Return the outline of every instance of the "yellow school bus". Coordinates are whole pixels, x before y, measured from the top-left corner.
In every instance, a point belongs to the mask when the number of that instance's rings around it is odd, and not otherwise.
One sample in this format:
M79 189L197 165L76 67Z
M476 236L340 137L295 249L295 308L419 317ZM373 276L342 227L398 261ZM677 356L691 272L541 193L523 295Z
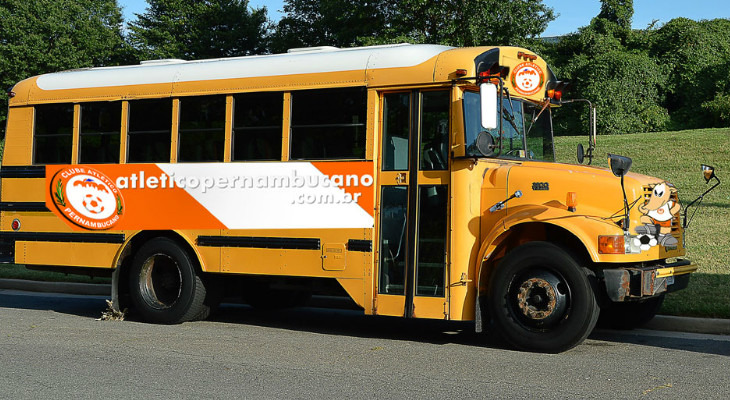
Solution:
M12 87L1 173L0 254L4 262L81 274L113 276L113 298L117 307L131 307L144 321L174 323L206 318L224 295L238 294L257 308L301 304L311 293L348 295L366 314L475 322L476 328L496 331L518 349L559 352L579 344L592 331L600 313L611 321L640 323L653 316L666 293L685 287L696 266L685 260L677 188L662 179L629 173L630 159L611 155L611 169L555 163L551 111L563 105L562 87L544 60L526 49L511 47L450 48L445 46L406 44L345 49L326 47L291 50L284 54L196 61L160 60L129 66L80 69L32 77Z

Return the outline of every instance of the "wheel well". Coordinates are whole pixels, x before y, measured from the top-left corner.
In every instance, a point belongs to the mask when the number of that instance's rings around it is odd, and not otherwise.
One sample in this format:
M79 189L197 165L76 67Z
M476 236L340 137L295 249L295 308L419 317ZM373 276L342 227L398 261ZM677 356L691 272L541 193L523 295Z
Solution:
M483 295L487 290L490 277L494 269L505 255L515 248L526 243L536 241L547 241L556 244L573 256L580 265L591 268L592 262L589 252L580 240L572 233L566 229L555 225L542 223L525 223L513 227L496 240L498 244L487 260L483 260L479 274L479 296Z
M119 309L122 310L130 305L129 298L129 271L134 257L142 246L151 239L162 237L169 238L178 244L182 249L186 251L198 272L202 272L202 268L198 256L188 242L179 234L173 231L144 231L135 235L127 244L121 253L120 259L117 265L118 271L118 279L111 284L116 285L119 301Z

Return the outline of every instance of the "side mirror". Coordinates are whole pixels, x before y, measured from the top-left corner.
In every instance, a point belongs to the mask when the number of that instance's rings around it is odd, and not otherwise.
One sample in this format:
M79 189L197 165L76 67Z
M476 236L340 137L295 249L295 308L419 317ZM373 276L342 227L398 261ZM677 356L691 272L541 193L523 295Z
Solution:
M484 129L491 130L498 128L498 120L497 118L498 114L497 109L498 105L497 92L497 85L490 83L482 83L480 86L481 121L481 124Z
M477 136L475 145L476 145L478 151L483 155L489 157L494 155L494 151L496 147L493 137L487 131L482 131Z
M629 170L632 164L632 160L631 158L618 155L608 154L610 167L614 175L618 177L623 177Z
M579 164L582 164L584 160L585 154L583 145L579 143L577 146L577 160Z
M707 184L710 180L715 177L715 168L712 166L702 164L701 167L703 172L703 176Z

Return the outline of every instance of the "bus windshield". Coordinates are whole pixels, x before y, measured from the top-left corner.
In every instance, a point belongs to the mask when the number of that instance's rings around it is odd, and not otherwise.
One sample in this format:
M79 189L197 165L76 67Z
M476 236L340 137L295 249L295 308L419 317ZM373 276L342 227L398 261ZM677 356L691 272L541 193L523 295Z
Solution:
M502 100L501 114L502 118L502 132L501 151L497 150L495 153L499 158L539 160L544 161L554 161L554 149L553 145L551 115L549 107L544 110L538 105L531 102L519 99L509 99L505 97ZM480 122L480 97L478 92L465 92L463 101L465 124L465 130L466 156L482 157L476 146L476 138L483 129ZM498 129L488 130L496 144L500 144L500 139Z

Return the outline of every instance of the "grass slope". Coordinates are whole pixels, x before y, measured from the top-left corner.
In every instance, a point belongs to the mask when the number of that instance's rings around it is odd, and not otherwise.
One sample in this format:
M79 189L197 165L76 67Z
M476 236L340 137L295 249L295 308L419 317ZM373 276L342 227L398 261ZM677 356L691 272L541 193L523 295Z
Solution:
M722 184L707 196L687 231L687 258L699 265L699 271L694 274L687 289L667 296L661 313L677 315L730 318L730 264L727 257L730 252L730 128L606 136L599 136L597 142L597 156L592 164L607 167L607 153L624 155L634 159L631 171L662 178L674 184L679 190L680 199L684 206L709 188L701 177L700 164L708 164L714 166ZM556 157L559 162L575 163L575 150L578 143L587 144L587 136L577 137L560 137L556 139Z

